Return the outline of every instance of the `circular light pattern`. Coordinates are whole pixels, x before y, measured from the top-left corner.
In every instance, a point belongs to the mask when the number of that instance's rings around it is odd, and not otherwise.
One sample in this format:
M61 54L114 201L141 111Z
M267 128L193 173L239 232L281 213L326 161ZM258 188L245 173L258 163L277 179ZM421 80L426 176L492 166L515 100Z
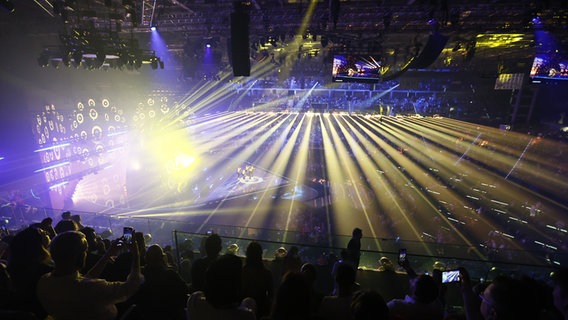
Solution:
M106 182L103 186L103 194L105 195L109 195L111 191L111 188L109 184L107 183Z
M94 107L96 104L94 100L95 99L89 99L88 102L88 106L90 107Z
M42 121L40 115L36 115L36 119L38 126L41 125Z
M77 108L79 111L83 111L84 110L84 106L82 102L78 102L77 107Z
M82 114L80 113L79 112L76 116L76 119L79 124L82 124L84 120L84 118Z
M110 103L108 99L103 99L102 101L102 105L104 108L108 108L110 105Z
M147 102L147 103L149 106L153 106L155 102L154 99L150 98L149 98Z
M154 118L156 114L154 110L150 110L148 114L148 115L150 118Z
M94 139L100 139L102 137L102 133L103 131L101 127L97 125L96 125L92 128L91 133Z
M93 107L91 110L90 108L89 115L93 121L97 119L98 117L98 113Z
M88 137L88 136L87 132L83 130L82 132L81 130L80 136L82 140L86 140Z
M162 104L161 108L160 108L163 114L165 114L169 112L170 110L167 104Z
M114 118L116 122L119 122L121 119L122 118L118 115L114 115L116 116Z

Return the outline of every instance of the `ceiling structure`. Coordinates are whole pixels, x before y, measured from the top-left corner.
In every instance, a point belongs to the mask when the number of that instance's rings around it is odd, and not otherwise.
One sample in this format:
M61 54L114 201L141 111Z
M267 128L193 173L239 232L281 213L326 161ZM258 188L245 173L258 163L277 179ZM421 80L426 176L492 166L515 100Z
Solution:
M438 32L448 37L445 52L457 67L472 67L471 58L474 52L477 67L486 65L484 59L522 60L530 58L540 45L533 40L534 18L539 18L543 28L556 34L561 46L566 47L568 15L567 0L530 1L490 0L473 1L459 0L354 0L348 1L330 0L320 1L298 0L252 0L244 3L250 16L250 40L253 50L282 50L292 38L301 36L315 54L336 51L361 51L393 56L399 55L399 62L415 48L423 46L432 32ZM226 52L227 39L230 35L230 15L236 8L233 0L36 0L32 2L16 0L2 0L2 7L15 9L10 13L2 12L6 19L0 19L0 28L7 30L23 30L34 35L57 34L60 39L73 39L81 43L81 33L97 34L97 41L90 38L86 42L104 42L108 55L118 59L120 48L134 46L136 50L146 50L143 43L133 43L133 39L151 31L150 26L156 26L166 41L169 51L181 56L188 43L203 40L217 42L221 51ZM149 64L152 60L157 67L160 58L143 53ZM69 45L63 40L45 46L58 47ZM91 56L96 57L97 52L92 51ZM287 48L295 52L296 48Z

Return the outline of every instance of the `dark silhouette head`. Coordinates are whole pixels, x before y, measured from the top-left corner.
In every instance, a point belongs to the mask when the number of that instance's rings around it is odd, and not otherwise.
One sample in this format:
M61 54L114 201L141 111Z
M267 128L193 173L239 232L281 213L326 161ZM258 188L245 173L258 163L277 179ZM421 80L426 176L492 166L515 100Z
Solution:
M355 293L351 305L351 309L353 320L388 320L388 308L386 303L384 299L377 291L373 290L363 290Z
M231 308L236 307L240 304L241 294L241 282L242 262L240 258L234 255L229 254L227 255L223 255L213 261L207 270L206 275L206 283L205 294L209 303L215 308Z
M418 276L411 281L411 292L416 301L423 303L430 303L434 301L438 297L439 289L438 285L434 279L434 278L428 275L423 274Z
M310 312L310 287L304 275L298 272L288 272L285 276L277 291L273 307L271 319L279 320L288 319L302 319L307 317Z
M222 249L222 241L219 235L214 233L213 233L206 238L205 243L205 251L207 256L210 257L217 257Z
M263 254L262 248L259 242L255 241L251 241L253 242L250 242L246 249L246 263L247 265L258 264L262 264L262 252Z

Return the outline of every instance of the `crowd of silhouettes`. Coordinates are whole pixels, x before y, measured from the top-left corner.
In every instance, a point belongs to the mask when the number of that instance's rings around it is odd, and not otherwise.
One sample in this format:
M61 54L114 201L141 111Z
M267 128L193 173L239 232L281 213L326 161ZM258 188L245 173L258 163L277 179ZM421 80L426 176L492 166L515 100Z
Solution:
M131 242L124 238L104 239L91 227L82 225L79 216L65 212L54 228L52 219L46 219L23 229L3 234L0 244L0 319L98 319L145 320L149 319L184 320L218 319L261 320L381 320L428 319L503 320L516 319L568 320L568 269L556 270L550 278L550 283L542 283L528 277L497 276L490 282L473 282L466 269L459 269L458 290L450 293L441 280L442 264L435 264L431 274L417 274L406 259L397 267L386 257L380 258L378 269L371 271L359 269L361 229L355 228L351 239L343 251L341 259L327 261L325 266L304 261L301 250L296 246L278 248L270 260L263 257L268 254L259 241L250 241L241 257L237 244L229 244L223 254L223 240L218 234L210 233L203 237L200 250L194 252L192 240L183 241L178 247L179 264L171 247L155 244L147 245L145 234L134 231ZM382 277L379 285L357 279L357 273L372 272ZM456 313L453 294L457 294L462 305ZM402 286L401 276L408 283Z

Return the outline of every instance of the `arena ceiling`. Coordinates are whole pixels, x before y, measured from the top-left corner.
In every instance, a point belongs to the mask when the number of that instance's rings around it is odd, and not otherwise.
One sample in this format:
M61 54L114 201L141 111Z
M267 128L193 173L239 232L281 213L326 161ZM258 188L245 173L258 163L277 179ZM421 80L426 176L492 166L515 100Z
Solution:
M566 47L568 13L567 0L528 1L492 0L471 1L463 0L363 0L340 1L330 0L311 1L307 0L252 0L245 3L250 16L250 41L254 51L270 43L269 50L279 50L287 40L300 36L309 42L312 49L320 53L335 51L369 51L392 55L401 55L425 44L429 34L435 31L449 37L444 50L455 56L454 61L461 57L463 68L471 68L471 61L465 57L475 48L476 65L483 66L485 60L507 59L514 60L529 59L540 46L534 39L534 25L533 18L538 17L542 27L557 35L560 46ZM187 47L188 41L215 41L219 46L219 50L226 52L227 39L230 35L230 17L235 5L231 0L35 0L1 0L0 5L5 9L1 12L0 27L6 33L22 33L33 36L72 34L75 29L88 29L106 36L127 39L133 35L139 36L149 32L151 26L157 26L163 35L171 52L180 54Z

